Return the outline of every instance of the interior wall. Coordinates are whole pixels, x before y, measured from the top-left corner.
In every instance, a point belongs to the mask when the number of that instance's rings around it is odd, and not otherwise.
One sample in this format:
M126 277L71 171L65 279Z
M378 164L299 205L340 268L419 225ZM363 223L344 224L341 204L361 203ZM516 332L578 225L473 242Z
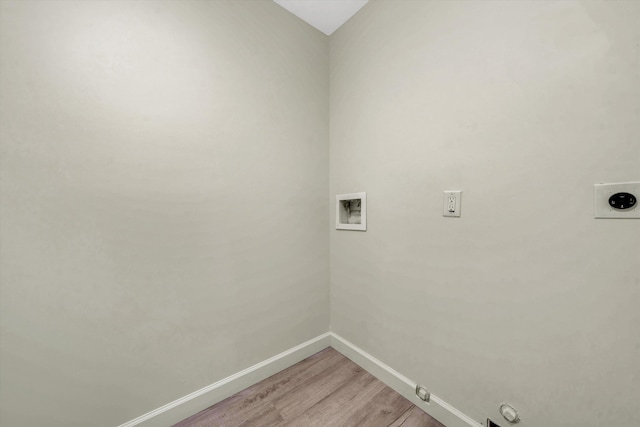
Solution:
M335 230L331 213L331 329L479 421L491 416L500 421L498 406L507 400L520 410L524 426L557 426L640 425L640 333L640 221L593 219L593 183L640 180L640 78L640 2L634 1L372 1L330 38L330 195L367 191L368 216L366 233ZM461 218L443 218L443 190L462 190Z
M329 330L328 285L328 38L270 1L41 1L2 1L0 7L1 179L1 420L1 426L111 426L123 423Z

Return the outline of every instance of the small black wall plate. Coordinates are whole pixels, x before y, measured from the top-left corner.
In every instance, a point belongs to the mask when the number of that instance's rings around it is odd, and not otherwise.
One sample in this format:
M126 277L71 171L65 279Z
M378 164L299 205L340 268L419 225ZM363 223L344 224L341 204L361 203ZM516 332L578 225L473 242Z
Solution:
M501 426L489 419L487 419L487 427L501 427Z

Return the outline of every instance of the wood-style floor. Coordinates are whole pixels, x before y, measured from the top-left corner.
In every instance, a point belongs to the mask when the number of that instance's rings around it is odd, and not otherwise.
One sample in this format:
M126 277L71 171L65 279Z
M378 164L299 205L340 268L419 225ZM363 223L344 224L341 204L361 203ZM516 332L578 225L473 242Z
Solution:
M386 427L445 427L363 369L333 349L328 348L280 372L175 425L174 427L224 427L275 426L317 427L342 426Z

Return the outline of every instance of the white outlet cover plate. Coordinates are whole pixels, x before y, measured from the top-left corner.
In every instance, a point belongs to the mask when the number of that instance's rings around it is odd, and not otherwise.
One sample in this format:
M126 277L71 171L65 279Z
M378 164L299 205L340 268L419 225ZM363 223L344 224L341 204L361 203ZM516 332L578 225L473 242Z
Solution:
M460 217L461 201L461 195L462 191L458 190L453 191L444 191L443 204L443 217ZM454 212L449 212L449 197L451 196L455 197L455 208Z
M640 218L640 203L637 203L633 208L626 210L619 210L612 208L609 204L609 198L614 194L621 192L627 192L635 195L637 200L640 199L640 181L638 182L612 183L594 184L594 218Z

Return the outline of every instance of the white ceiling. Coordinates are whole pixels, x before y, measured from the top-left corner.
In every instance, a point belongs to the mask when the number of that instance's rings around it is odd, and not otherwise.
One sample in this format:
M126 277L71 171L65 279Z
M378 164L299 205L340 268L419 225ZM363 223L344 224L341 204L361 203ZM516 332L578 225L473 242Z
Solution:
M274 0L274 2L329 36L342 25L364 6L369 0Z

